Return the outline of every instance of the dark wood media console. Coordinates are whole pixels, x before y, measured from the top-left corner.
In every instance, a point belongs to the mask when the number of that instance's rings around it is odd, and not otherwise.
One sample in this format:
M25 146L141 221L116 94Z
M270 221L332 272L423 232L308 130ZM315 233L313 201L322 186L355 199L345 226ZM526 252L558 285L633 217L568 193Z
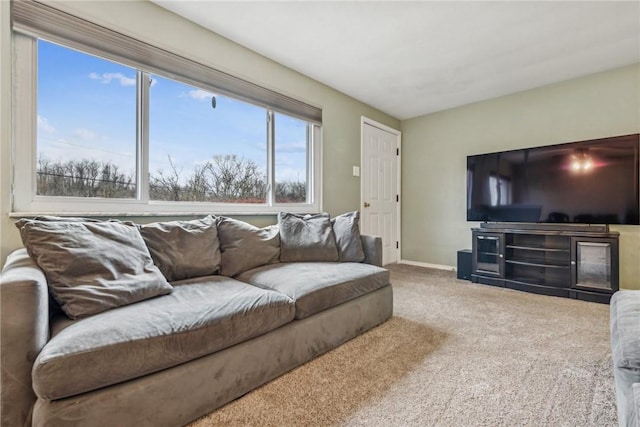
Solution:
M480 228L472 228L472 257L473 261L471 278L472 282L504 287L541 294L572 298L604 303L608 303L613 293L618 290L619 282L618 232L609 232L608 226L590 226L522 224L503 224L483 223Z

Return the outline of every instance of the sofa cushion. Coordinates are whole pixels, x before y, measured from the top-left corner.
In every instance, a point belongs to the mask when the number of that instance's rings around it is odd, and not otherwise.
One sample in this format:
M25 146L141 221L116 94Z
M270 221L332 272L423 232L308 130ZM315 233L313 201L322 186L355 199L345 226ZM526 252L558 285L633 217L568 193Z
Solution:
M360 262L364 261L365 257L359 226L359 220L360 214L357 210L343 214L331 219L331 222L335 237L339 256L339 261L344 262Z
M616 399L618 415L620 425L630 426L635 424L639 410L636 406L634 392L635 385L640 383L640 291L634 290L623 290L615 292L610 301L610 313L611 343L616 391Z
M29 253L46 275L50 291L65 313L72 318L86 317L113 308L169 293L172 288L155 265L136 227L132 224L108 221L79 221L75 220L45 221L24 219L17 222L16 226L20 229L22 240Z
M367 264L357 263L311 262L307 263L285 263L262 266L239 275L237 279L267 289L272 289L288 296L295 301L297 319L301 319L360 296L382 287L390 283L390 278L388 270Z
M637 374L638 382L640 382L640 291L630 290L623 290L615 293L612 298L610 303L612 355L614 366L623 368L634 369L638 371Z
M634 383L630 392L631 396L629 397L630 401L627 417L628 425L635 426L640 425L640 382L638 383Z
M221 259L217 228L215 219L210 215L205 218L185 221L156 222L140 226L140 232L155 264L161 271L168 281L174 281L197 277L213 275L219 270Z
M332 228L330 219L327 214L301 215L290 213L280 212L278 215L278 224L280 232L280 241L281 245L280 258L280 262L332 261L338 261L339 257L334 234Z
M277 225L260 228L239 220L225 217L220 217L217 222L222 262L220 274L231 277L261 265L278 262L280 253L280 240Z
M174 283L174 291L169 295L108 311L85 319L55 323L51 330L53 336L40 353L33 367L33 387L38 397L45 399L57 399L78 394L145 375L209 354L265 333L291 321L295 310L292 300L285 295L253 286L222 276L208 276Z

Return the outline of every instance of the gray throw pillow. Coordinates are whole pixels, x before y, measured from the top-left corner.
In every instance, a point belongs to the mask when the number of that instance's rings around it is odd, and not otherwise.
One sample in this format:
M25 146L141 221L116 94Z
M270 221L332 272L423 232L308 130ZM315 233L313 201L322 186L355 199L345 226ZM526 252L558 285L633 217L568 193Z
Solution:
M278 215L278 224L280 231L281 246L280 261L285 262L326 261L338 261L339 259L336 243L329 216L325 214L303 215L281 212Z
M280 242L277 225L260 228L239 220L220 216L218 220L218 236L220 241L221 259L220 274L230 277L235 276L243 272L262 265L278 262L280 251Z
M358 211L353 211L337 216L331 220L339 255L339 261L344 262L361 262L365 260L365 255L361 239L359 227L359 217L360 215Z
M71 318L75 319L95 314L117 307L171 292L172 288L155 265L136 227L132 225L119 222L43 221L25 219L15 223L20 231L23 243L31 256L45 273L50 291L65 313Z
M215 219L210 215L205 218L185 221L179 221L159 222L142 225L139 230L155 264L169 282L196 277L212 275L219 271L221 259L219 241Z

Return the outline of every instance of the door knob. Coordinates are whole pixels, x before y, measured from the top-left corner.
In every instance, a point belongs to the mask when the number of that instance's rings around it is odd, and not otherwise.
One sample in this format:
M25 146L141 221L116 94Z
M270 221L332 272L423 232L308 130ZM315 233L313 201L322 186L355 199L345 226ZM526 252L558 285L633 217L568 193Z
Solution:
M364 206L365 208L370 207L370 204L368 202L364 202Z

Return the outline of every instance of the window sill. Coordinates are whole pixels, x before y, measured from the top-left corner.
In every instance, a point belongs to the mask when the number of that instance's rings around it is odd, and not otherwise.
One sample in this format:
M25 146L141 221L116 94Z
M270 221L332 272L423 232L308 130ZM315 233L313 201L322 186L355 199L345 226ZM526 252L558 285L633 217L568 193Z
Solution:
M34 210L9 212L9 218L31 218L42 215L67 216L75 216L105 218L112 217L190 217L207 215L224 216L274 216L281 212L301 213L302 214L323 212L314 205L306 205L286 206L265 206L254 210L243 207L239 207L235 209L217 209L203 206L201 209L173 209L165 210L161 209L148 211L144 210L137 211L133 210L124 211L112 210L102 210L98 211L75 209L71 209L67 210L63 209L40 209Z
M200 211L152 212L101 212L79 211L63 211L15 212L9 212L9 218L29 218L47 215L65 217L84 217L101 218L124 217L190 217L201 216L210 214L216 216L276 216L279 212L302 213L300 214L315 213L320 213L320 210L312 208L303 209L299 208L291 208L281 207L283 208L271 211L211 211L205 212Z

